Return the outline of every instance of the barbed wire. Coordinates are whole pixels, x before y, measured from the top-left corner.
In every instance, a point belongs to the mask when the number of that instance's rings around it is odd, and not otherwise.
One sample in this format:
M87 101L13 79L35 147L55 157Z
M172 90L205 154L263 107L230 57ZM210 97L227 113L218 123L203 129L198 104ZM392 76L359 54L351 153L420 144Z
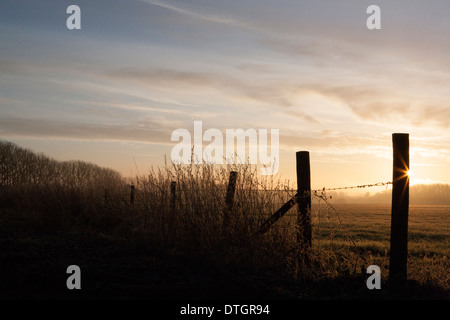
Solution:
M327 196L326 191L346 190L353 189L359 189L392 185L392 182L381 182L351 186L337 187L317 189L311 190L311 196L320 201L324 201L325 205L325 209L317 208L317 228L321 229L325 227L327 228L332 227L329 231L330 239L333 237L335 231L341 231L346 239L356 251L361 252L365 250L359 245L360 240L358 236L353 235L349 228L342 220L339 212L330 202L332 196ZM122 196L117 195L105 194L104 207L110 210L114 210L120 212L132 212L134 206L128 203L128 198L126 195ZM249 188L250 191L261 192L269 191L281 194L287 193L282 198L288 195L288 199L299 198L298 190L278 184L279 189L268 189L256 182L254 186L263 187L260 189L255 189ZM288 230L294 230L293 226L297 223L291 218L298 218L298 212L291 211L282 215L288 218L287 224L281 224L276 228L282 228ZM326 210L328 223L319 221L322 210ZM111 200L120 200L125 207L112 206L109 202ZM277 199L270 204L276 207L284 204L286 202L280 202L281 199ZM177 187L177 192L183 192L187 189ZM330 213L336 218L335 222L331 222L332 217L327 215ZM237 189L246 189L245 186L239 185ZM159 187L157 190L161 192L166 188ZM226 185L224 184L222 189L226 190ZM144 188L143 192L150 191ZM225 198L222 202L225 204ZM206 186L198 186L201 187L208 187ZM169 194L169 189L166 193ZM366 258L362 257L363 261Z
M390 185L393 183L391 182L380 182L376 183L362 185L350 186L340 187L326 188L326 187L319 189L315 189L311 190L311 193L316 193L322 191L330 191L343 190L374 187L378 187ZM293 188L288 188L282 187L284 188L272 189L263 188L261 189L255 189L247 188L252 191L283 192L296 192L297 190ZM176 191L182 191L180 192L186 191L192 189L185 189L178 187L177 187ZM227 186L225 185L221 187L217 186L216 187L217 189L221 189L226 190ZM138 189L137 189L137 191L142 191ZM204 187L208 187L206 186L201 186Z
M372 187L377 187L386 186L392 184L392 182L379 182L377 183L369 184L353 186L344 187L326 188L321 189L311 190L311 192L326 191L344 190L349 189L365 188Z
M320 191L323 194L327 191L348 190L353 189L357 189L374 187L378 187L387 186L392 184L392 182L379 182L375 183L353 186L339 187L327 188L325 187L321 189L315 189L311 190L311 195L319 196ZM263 189L258 191L277 192L285 192L290 193L288 197L294 197L298 191L295 189L284 186L283 188L277 189ZM257 191L259 190L254 190Z

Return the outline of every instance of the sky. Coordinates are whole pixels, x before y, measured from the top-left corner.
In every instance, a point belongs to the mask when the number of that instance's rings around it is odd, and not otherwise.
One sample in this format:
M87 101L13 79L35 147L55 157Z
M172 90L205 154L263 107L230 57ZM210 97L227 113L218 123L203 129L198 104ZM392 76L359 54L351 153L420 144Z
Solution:
M312 188L351 186L392 180L392 133L410 133L412 183L450 183L450 39L450 2L445 0L409 1L238 0L200 0L167 1L157 0L37 1L3 0L0 5L0 138L48 155L59 160L79 159L115 169L127 176L146 173L153 166L162 166L176 143L170 140L172 132L181 127L193 132L194 121L202 121L204 129L216 128L225 133L225 129L279 129L279 178L295 181L295 151L310 151ZM66 8L74 3L81 8L81 30L68 30ZM369 30L366 26L368 6L374 4L381 8L381 30Z

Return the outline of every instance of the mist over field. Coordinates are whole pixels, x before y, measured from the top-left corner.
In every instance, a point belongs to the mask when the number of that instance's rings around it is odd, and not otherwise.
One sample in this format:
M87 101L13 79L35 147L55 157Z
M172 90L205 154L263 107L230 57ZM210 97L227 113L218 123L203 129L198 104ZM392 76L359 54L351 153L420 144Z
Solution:
M450 205L450 184L419 184L417 185L410 186L410 205ZM392 190L390 189L385 190L374 193L367 192L362 195L355 195L350 192L330 192L329 194L333 196L335 203L348 203L381 204L390 204L392 199Z

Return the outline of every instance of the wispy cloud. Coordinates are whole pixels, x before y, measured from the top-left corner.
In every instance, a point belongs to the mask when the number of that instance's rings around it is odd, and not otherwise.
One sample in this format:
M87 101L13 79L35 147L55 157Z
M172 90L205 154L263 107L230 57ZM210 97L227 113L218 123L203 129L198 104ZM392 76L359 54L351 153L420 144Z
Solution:
M321 115L321 121L315 116L316 110L313 105L307 109L300 106L299 102L312 93L323 97L331 102L335 101L348 106L350 111L361 120L371 122L397 123L401 121L406 124L417 126L425 126L434 125L444 128L450 127L450 110L445 101L439 100L430 94L425 95L422 91L419 95L411 89L405 90L401 83L397 84L393 81L383 81L377 84L369 79L365 79L357 85L353 83L359 78L344 77L341 84L334 84L331 80L314 83L309 79L297 78L287 75L282 83L277 77L266 77L256 80L252 78L232 76L226 73L218 73L195 71L184 71L169 69L152 68L148 69L128 68L124 69L117 69L106 73L106 76L117 80L134 81L144 86L156 86L173 89L174 91L189 88L195 92L210 90L230 96L237 95L243 98L260 102L282 110L293 117L301 119L313 124L326 123L327 114ZM328 115L337 119L335 113L330 110ZM429 103L434 99L436 103Z
M87 124L63 121L51 121L39 118L13 117L4 117L0 119L0 133L2 136L23 137L41 137L57 139L69 139L107 141L135 141L153 144L161 144L168 145L172 144L170 137L173 125L179 125L179 123L165 123L161 119L153 120L139 120L124 124Z
M205 21L210 22L231 26L240 27L251 28L250 24L239 21L233 18L210 13L200 12L195 11L178 6L165 2L154 0L138 0L143 2L163 8L164 8L177 13Z
M351 109L360 119L369 121L399 123L407 124L415 126L425 126L434 125L446 129L450 127L450 108L447 101L441 100L434 105L429 102L436 99L433 95L418 96L413 92L404 92L400 86L394 87L380 85L376 87L368 84L364 86L326 86L322 85L310 86L309 88L322 95L338 99L349 106Z
M309 122L318 124L318 121L304 110L296 109L292 109L297 104L291 98L289 88L281 83L276 79L272 80L256 81L242 77L240 78L226 74L192 71L183 71L167 69L149 69L145 70L128 68L107 72L106 76L116 79L125 80L129 81L133 80L147 86L160 86L177 90L190 87L199 92L211 89L221 93L227 92L232 96L239 96L248 100L252 100L269 105L273 108L281 108L287 110L292 117L300 118ZM228 106L231 108L240 108L240 106Z

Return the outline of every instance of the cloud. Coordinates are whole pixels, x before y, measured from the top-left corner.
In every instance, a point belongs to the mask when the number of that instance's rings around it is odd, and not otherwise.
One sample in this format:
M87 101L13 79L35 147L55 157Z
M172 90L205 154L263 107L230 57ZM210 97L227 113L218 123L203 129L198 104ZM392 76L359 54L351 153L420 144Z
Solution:
M383 82L373 86L369 83L362 83L358 85L335 85L323 83L321 84L300 85L296 90L301 91L310 91L330 99L334 99L346 104L358 118L365 121L376 123L381 121L385 124L396 124L418 126L426 127L432 125L447 129L450 125L450 108L447 102L428 94L426 90L413 92L405 91L401 83L395 87Z
M186 9L179 6L176 6L168 3L155 0L139 0L142 2L157 6L163 8L167 9L174 12L201 20L230 26L250 28L251 26L248 24L230 17L208 13L195 11Z
M307 109L299 103L312 93L323 97L332 103L334 101L346 105L353 114L363 121L375 123L382 121L386 124L402 122L404 124L423 127L433 125L447 129L450 124L450 108L438 98L427 92L426 88L422 91L414 91L415 86L420 87L421 83L412 83L408 89L401 83L397 83L394 79L390 80L374 81L370 78L361 78L343 77L341 84L333 84L334 79L320 81L316 78L297 78L287 75L280 81L276 74L269 74L265 77L256 78L245 75L239 77L235 74L192 71L182 71L173 69L151 68L142 70L137 68L122 68L105 73L107 77L121 81L134 81L144 86L168 88L183 98L183 91L202 93L209 90L226 97L239 97L273 107L293 117L316 125L334 117L336 121L353 120L346 115L342 114L346 119L339 119L338 115L329 110L328 115L321 115L322 119L317 119L315 105ZM261 71L256 64L256 72ZM252 64L249 70L254 71Z
M134 68L124 68L108 72L107 71L106 75L113 78L125 80L133 80L143 82L150 84L171 85L176 84L183 85L204 86L212 83L221 84L228 82L228 80L224 76L203 72L182 71L170 69L162 69L158 68L154 69L145 69L145 70Z
M76 99L67 101L71 103L80 104L85 106L102 107L101 112L110 111L112 108L125 111L125 112L132 111L153 112L166 114L173 115L184 115L188 112L183 110L174 108L176 105L153 100L146 101L153 105L157 105L157 107L152 106L141 103L137 104L132 102L104 102L84 100L79 100ZM2 99L0 99L1 104Z
M36 64L22 61L10 60L0 60L0 75L5 75L11 74L15 75L31 73L36 72L41 72L45 70L45 69L46 68L41 65Z
M192 88L188 91L201 93L209 89L229 97L237 96L260 103L263 103L275 109L280 108L287 110L291 116L313 123L318 123L316 119L310 115L305 110L293 109L295 102L290 98L291 93L288 87L276 80L265 79L257 80L242 77L232 76L225 73L215 73L192 71L182 71L170 69L163 69L157 68L144 70L133 68L127 68L107 72L105 75L110 78L122 81L135 81L145 86L157 86L165 88L169 88L176 92L175 94L181 94L178 90L183 89ZM241 106L233 106L239 108Z
M88 124L60 121L52 121L36 118L14 117L2 117L0 120L0 134L3 136L28 137L42 137L60 139L93 140L116 141L133 141L167 145L173 144L170 140L173 124L150 120L142 120L136 121L122 125L116 124Z
M237 66L236 69L243 72L247 73L262 74L275 74L276 70L272 66L268 64L258 63L244 63Z
M314 134L293 135L291 132L280 136L280 144L284 149L309 150L314 152L318 155L329 155L334 156L341 155L345 157L351 154L368 154L380 156L380 152L390 151L390 137L383 135L378 135L374 136L369 134L366 135L362 134L356 135L352 133L323 130L321 132Z

